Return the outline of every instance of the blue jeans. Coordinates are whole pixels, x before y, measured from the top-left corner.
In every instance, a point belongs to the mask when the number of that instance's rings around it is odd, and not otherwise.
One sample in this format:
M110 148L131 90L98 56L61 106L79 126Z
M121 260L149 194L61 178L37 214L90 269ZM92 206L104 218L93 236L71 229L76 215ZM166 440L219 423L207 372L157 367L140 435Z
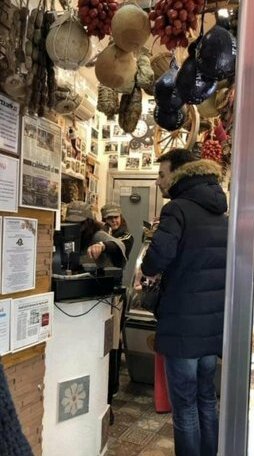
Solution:
M167 379L169 390L173 413L175 452L176 456L216 456L218 444L218 419L216 405L216 393L214 384L214 380L217 362L217 356L205 356L197 359L186 359L169 357L165 357L165 364Z

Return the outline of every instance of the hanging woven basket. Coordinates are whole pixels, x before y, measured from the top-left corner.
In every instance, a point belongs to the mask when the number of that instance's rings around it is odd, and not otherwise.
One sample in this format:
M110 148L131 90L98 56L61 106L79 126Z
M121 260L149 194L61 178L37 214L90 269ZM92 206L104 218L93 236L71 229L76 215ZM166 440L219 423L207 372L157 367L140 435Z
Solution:
M154 79L155 81L167 71L169 70L170 62L172 58L172 54L168 51L164 52L161 52L155 55L150 58L151 67L154 72Z
M56 66L64 69L75 70L87 63L91 56L92 48L90 40L85 30L77 18L71 13L71 12L67 12L53 23L47 36L46 43L46 49L49 55L49 56Z

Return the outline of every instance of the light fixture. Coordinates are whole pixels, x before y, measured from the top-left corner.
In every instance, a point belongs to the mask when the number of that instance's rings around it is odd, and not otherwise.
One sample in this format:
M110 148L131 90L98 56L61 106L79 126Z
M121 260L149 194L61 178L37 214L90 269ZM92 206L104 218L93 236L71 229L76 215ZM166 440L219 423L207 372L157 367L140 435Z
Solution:
M218 11L218 15L222 17L228 18L229 17L229 13L227 9L223 8L224 9L219 9Z

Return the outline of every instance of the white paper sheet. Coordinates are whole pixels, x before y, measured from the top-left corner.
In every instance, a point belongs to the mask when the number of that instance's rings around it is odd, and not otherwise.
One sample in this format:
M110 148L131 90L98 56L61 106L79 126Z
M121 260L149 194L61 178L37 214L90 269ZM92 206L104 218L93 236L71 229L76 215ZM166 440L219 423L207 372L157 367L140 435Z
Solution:
M15 299L12 301L11 324L11 349L12 351L20 349L26 346L40 343L48 339L52 334L53 306L54 308L54 292L42 294L21 298Z
M35 288L36 259L37 241L37 220L35 219L12 217L3 217L3 233L2 256L2 294L14 293Z

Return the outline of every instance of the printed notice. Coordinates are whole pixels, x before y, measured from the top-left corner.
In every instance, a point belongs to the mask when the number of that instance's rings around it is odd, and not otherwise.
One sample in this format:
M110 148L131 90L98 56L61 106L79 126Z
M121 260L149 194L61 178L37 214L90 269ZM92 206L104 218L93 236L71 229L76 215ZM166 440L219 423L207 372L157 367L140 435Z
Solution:
M46 293L13 300L12 302L11 323L11 351L20 349L28 345L33 345L47 340L52 334L52 322L53 316L54 294L52 293Z
M15 102L0 94L0 149L9 153L18 154L18 149L19 127L19 112L20 108L19 104Z
M2 355L10 351L10 316L11 302L10 298L5 300L0 300L0 355Z
M15 158L10 157L0 154L0 211L17 212L18 208L18 191L19 169L19 160Z
M36 255L37 239L37 220L33 219L13 217L3 217L3 233L2 256L2 294L14 293L35 288Z

